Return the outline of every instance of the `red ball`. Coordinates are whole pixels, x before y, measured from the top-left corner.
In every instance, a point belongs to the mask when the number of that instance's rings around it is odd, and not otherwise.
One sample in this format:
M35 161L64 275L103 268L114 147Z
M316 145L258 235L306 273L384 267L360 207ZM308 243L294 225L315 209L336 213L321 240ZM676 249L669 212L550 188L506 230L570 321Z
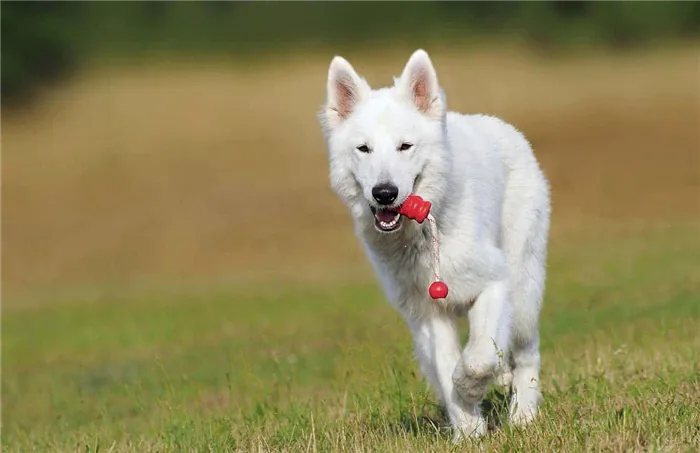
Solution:
M448 293L448 289L447 285L443 282L439 281L435 281L430 285L429 290L429 295L434 299L443 299L447 297Z

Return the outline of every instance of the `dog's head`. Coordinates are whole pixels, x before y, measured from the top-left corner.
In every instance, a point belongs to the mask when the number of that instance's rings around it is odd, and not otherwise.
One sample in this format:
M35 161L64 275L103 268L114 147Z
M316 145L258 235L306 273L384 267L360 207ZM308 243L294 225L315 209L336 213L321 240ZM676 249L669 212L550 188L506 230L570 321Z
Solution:
M364 78L359 76L347 60L337 55L330 64L327 85L327 102L320 114L320 120L328 142L330 156L331 184L334 191L347 203L356 219L373 222L376 229L382 232L398 231L403 219L397 212L410 193L416 193L436 204L441 197L440 184L434 184L446 172L449 165L445 151L445 129L446 101L438 82L436 72L427 53L418 49L409 59L400 78L396 78L392 87L372 90Z

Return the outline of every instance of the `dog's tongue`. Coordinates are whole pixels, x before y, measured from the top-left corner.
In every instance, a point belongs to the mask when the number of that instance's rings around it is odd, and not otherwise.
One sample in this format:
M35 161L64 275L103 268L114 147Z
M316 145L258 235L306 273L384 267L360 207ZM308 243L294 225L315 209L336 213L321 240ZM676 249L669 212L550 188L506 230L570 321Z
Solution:
M395 217L397 213L394 211L383 209L382 210L378 210L376 214L376 218L381 222L383 222L387 223L392 221Z

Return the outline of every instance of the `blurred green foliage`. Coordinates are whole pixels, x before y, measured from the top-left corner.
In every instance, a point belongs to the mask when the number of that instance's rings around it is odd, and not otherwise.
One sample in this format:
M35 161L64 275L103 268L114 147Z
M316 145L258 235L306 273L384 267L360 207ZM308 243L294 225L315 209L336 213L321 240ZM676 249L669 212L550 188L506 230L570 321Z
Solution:
M458 43L472 37L520 38L544 50L569 49L573 46L603 46L624 47L645 45L658 40L694 38L700 34L700 2L589 2L567 1L532 2L339 2L226 2L222 1L176 2L52 2L6 1L1 4L2 38L2 103L26 100L36 87L67 75L83 61L108 56L131 57L153 52L184 53L223 53L234 58L260 56L271 50L283 51L293 46L332 46L338 51L357 46L381 44L386 47L395 41L437 39Z
M55 79L77 63L77 55L75 47L76 40L70 34L76 21L81 20L81 16L84 12L79 4L52 2L4 2L0 4L1 24L1 92L3 104L30 93L39 83Z

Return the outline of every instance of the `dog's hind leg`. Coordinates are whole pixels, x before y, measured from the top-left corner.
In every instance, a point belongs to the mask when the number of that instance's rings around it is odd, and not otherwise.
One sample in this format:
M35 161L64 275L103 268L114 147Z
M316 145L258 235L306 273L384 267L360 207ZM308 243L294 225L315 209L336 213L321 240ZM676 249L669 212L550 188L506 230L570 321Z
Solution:
M518 426L523 426L527 424L536 417L542 398L539 388L539 372L540 364L539 341L536 332L529 343L514 346L513 355L515 366L513 370L513 380L512 382L513 394L510 405L510 420L513 425Z
M540 355L539 348L539 315L544 289L545 270L543 244L532 249L532 242L526 249L524 258L514 293L515 301L515 313L511 346L511 351L513 359L513 394L510 411L511 422L515 425L525 425L535 418L542 398L539 388Z
M547 249L550 211L550 204L547 184L543 177L539 179L533 169L512 173L504 207L503 244L507 255L513 283L513 298L514 312L511 351L513 362L513 395L510 411L511 422L515 425L525 425L535 418L542 398L539 388L540 355L539 348L539 319L545 286Z
M451 424L455 430L454 440L457 441L464 437L478 437L486 433L486 423L481 414L478 405L463 400L455 390L452 378L453 371L460 358L460 346L458 332L453 320L439 314L431 313L422 318L408 320L413 335L417 356L422 370L428 380L434 387L445 406L449 415Z

